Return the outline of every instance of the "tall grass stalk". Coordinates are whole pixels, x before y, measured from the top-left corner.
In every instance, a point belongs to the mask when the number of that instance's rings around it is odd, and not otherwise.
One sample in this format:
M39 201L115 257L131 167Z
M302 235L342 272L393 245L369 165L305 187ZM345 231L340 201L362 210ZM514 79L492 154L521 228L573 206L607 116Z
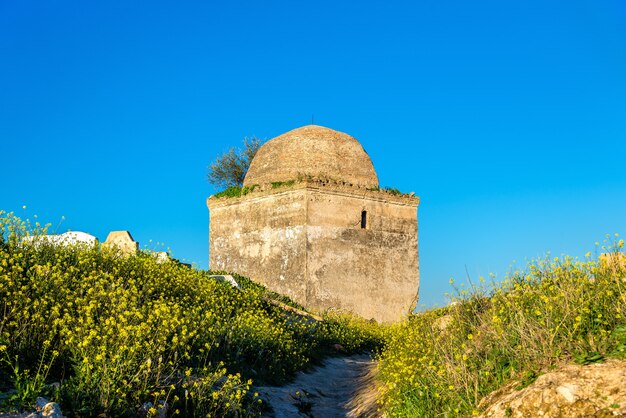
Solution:
M620 239L601 261L593 260L588 256L582 261L568 257L536 260L530 263L525 272L516 272L502 282L489 287L482 285L461 292L451 306L414 315L410 320L395 327L389 332L386 346L381 356L381 374L384 384L381 403L391 416L457 416L475 413L482 398L509 381L518 380L523 385L529 383L542 372L562 362L575 362L583 363L600 360L606 356L617 355L626 342L626 332L621 332L626 324L626 258L622 251L624 243Z

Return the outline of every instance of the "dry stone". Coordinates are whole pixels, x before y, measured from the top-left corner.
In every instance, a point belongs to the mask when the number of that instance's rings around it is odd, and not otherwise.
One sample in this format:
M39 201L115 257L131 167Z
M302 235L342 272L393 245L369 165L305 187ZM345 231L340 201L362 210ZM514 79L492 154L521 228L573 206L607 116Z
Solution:
M626 416L626 361L610 360L604 363L598 363L584 366L576 365L566 365L542 375L534 382L522 390L516 390L518 382L512 383L486 397L479 405L486 411L480 416L485 418L548 417L599 417Z
M240 286L232 275L211 275L210 277L218 281L223 282L230 284L231 287L235 288L240 289Z
M113 249L118 249L122 254L127 255L134 255L137 253L139 246L138 242L135 241L129 231L113 231L108 234L106 241L103 244L103 246Z
M164 263L168 262L172 260L168 253L164 251L161 251L157 252L152 252L151 255L156 259L154 260L158 263Z

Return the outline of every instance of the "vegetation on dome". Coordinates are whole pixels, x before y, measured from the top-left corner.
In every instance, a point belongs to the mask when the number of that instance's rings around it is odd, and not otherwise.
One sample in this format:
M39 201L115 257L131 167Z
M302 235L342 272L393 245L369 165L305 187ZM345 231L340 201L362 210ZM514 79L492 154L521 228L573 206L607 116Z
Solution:
M214 195L215 198L226 198L239 197L244 196L261 187L257 184L255 184L251 186L232 186L223 191L219 192ZM272 182L271 184L271 189L276 189L284 187L288 187L296 184L300 180L291 179L293 180Z
M282 181L272 182L271 185L272 189L276 189L282 187L286 187L294 185L296 182L297 181L293 179L291 180L286 181Z
M397 196L404 195L399 189L395 188L388 188L384 189L387 193L392 195Z
M260 186L256 184L251 186L232 186L223 191L219 192L214 195L215 198L228 197L240 197L252 192Z
M270 182L271 189L278 189L284 187L288 187L303 181L309 182L320 181L335 184L342 184L342 182L338 180L322 176L323 177L316 177L309 175L302 175L297 179L293 179L285 181ZM260 189L260 185L256 184L251 186L231 186L224 190L213 195L216 198L228 198L245 196L257 189ZM404 193L396 188L382 188L377 187L373 188L367 188L368 191L383 192L395 196L413 196L413 193Z
M249 169L253 159L262 145L262 141L254 136L250 138L246 137L243 141L243 148L240 149L233 147L214 160L208 168L207 180L212 184L224 189L213 196L216 198L223 198L240 197L253 191L260 185L243 186L244 180ZM321 181L339 184L343 183L342 181L333 177L322 175L314 176L310 174L305 174L299 173L297 179L293 179L285 181L274 181L270 183L273 190L285 186L291 186L297 182L308 181ZM367 191L383 191L391 195L398 196L412 196L411 193L402 193L398 188L391 188L369 187ZM304 127L308 129L311 127Z

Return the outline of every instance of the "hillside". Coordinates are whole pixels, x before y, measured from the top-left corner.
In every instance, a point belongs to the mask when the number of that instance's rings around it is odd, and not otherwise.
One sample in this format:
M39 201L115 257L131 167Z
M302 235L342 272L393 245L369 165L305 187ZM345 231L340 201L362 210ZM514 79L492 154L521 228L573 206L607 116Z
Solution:
M255 416L264 406L251 388L253 383L281 383L333 351L332 345L340 344L347 353L373 348L380 344L380 329L375 325L346 316L326 315L323 321L317 321L282 308L275 300L278 296L241 277L242 291L210 278L210 272L199 271L174 262L160 263L148 253L127 257L99 246L56 246L47 242L20 244L22 236L46 232L6 213L0 219L2 233L0 243L0 390L9 394L3 398L2 410L29 410L38 396L46 396L60 403L64 414L74 416L156 415L160 407L167 405L168 415L197 416Z
M386 345L380 357L380 376L384 384L382 403L390 416L460 416L477 415L486 409L492 411L486 416L528 416L529 409L521 410L519 399L548 398L559 388L567 399L578 404L555 415L549 404L536 403L536 416L581 416L574 411L593 410L600 416L613 416L626 408L626 395L611 391L614 385L593 378L594 374L585 368L568 369L567 364L592 365L610 358L626 360L626 257L622 252L624 241L616 239L597 249L603 252L597 261L588 253L584 261L569 257L540 259L530 262L525 271L514 272L503 281L489 284L482 283L469 289L460 288L457 293L458 298L451 306L422 313L394 327L387 333ZM507 398L502 409L505 415L497 415L492 405L502 401L503 396ZM571 389L572 385L595 387L591 397L584 391ZM624 362L611 363L618 377L626 368ZM532 385L536 380L538 385L531 388L534 395L517 391ZM556 371L559 378L538 378Z
M626 261L621 240L606 244L598 260L588 254L584 261L566 257L537 260L502 281L458 289L456 302L447 307L423 312L392 326L382 326L350 316L326 313L320 318L311 317L290 300L237 275L241 290L211 278L212 272L199 271L175 262L161 262L145 251L129 257L97 245L63 247L35 239L23 244L23 236L43 234L46 229L0 212L0 394L0 411L30 411L38 395L58 402L66 416L258 416L271 408L256 391L293 398L290 388L331 386L341 361L323 360L339 351L346 355L364 351L374 352L379 366L367 394L378 393L378 410L373 414L394 417L466 416L526 416L532 411L545 416L617 416L626 410L626 395L620 386L626 372ZM298 372L320 364L332 365L315 372L312 386L302 382ZM333 395L315 400L296 398L296 407L322 408ZM289 384L281 389L268 388L276 384ZM347 397L357 389L348 385Z

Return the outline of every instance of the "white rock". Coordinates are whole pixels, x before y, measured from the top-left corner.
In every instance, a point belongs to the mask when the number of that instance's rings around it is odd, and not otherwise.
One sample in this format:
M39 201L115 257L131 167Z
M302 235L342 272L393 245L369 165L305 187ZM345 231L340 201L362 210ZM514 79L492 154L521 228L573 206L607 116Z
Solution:
M71 231L58 235L38 235L23 237L21 241L23 243L27 243L35 245L39 245L41 243L49 243L54 245L69 246L80 244L85 244L90 246L95 245L98 241L95 236L79 231Z
M60 239L60 244L67 245L75 245L81 243L89 245L95 245L98 241L96 237L81 231L71 231L59 235Z
M163 263L167 262L171 260L168 253L163 251L159 251L161 252L155 252L151 253L157 263Z
M35 405L37 410L41 410L48 404L48 400L42 397L37 397L36 400Z
M36 408L39 412L38 416L42 417L57 418L64 418L61 410L59 405L54 402L50 402L41 396L36 399Z
M219 281L222 281L227 282L234 288L241 289L240 285L237 282L232 275L211 275L210 277Z
M578 388L576 385L568 384L563 384L565 385L558 386L556 389L557 393L558 393L570 403L574 403L579 398L576 394Z
M167 403L163 401L159 401L159 405L156 409L156 418L166 418L168 409L168 405ZM152 402L147 402L142 405L142 406L140 410L144 413L146 413L147 414L150 409L154 407L154 406Z

